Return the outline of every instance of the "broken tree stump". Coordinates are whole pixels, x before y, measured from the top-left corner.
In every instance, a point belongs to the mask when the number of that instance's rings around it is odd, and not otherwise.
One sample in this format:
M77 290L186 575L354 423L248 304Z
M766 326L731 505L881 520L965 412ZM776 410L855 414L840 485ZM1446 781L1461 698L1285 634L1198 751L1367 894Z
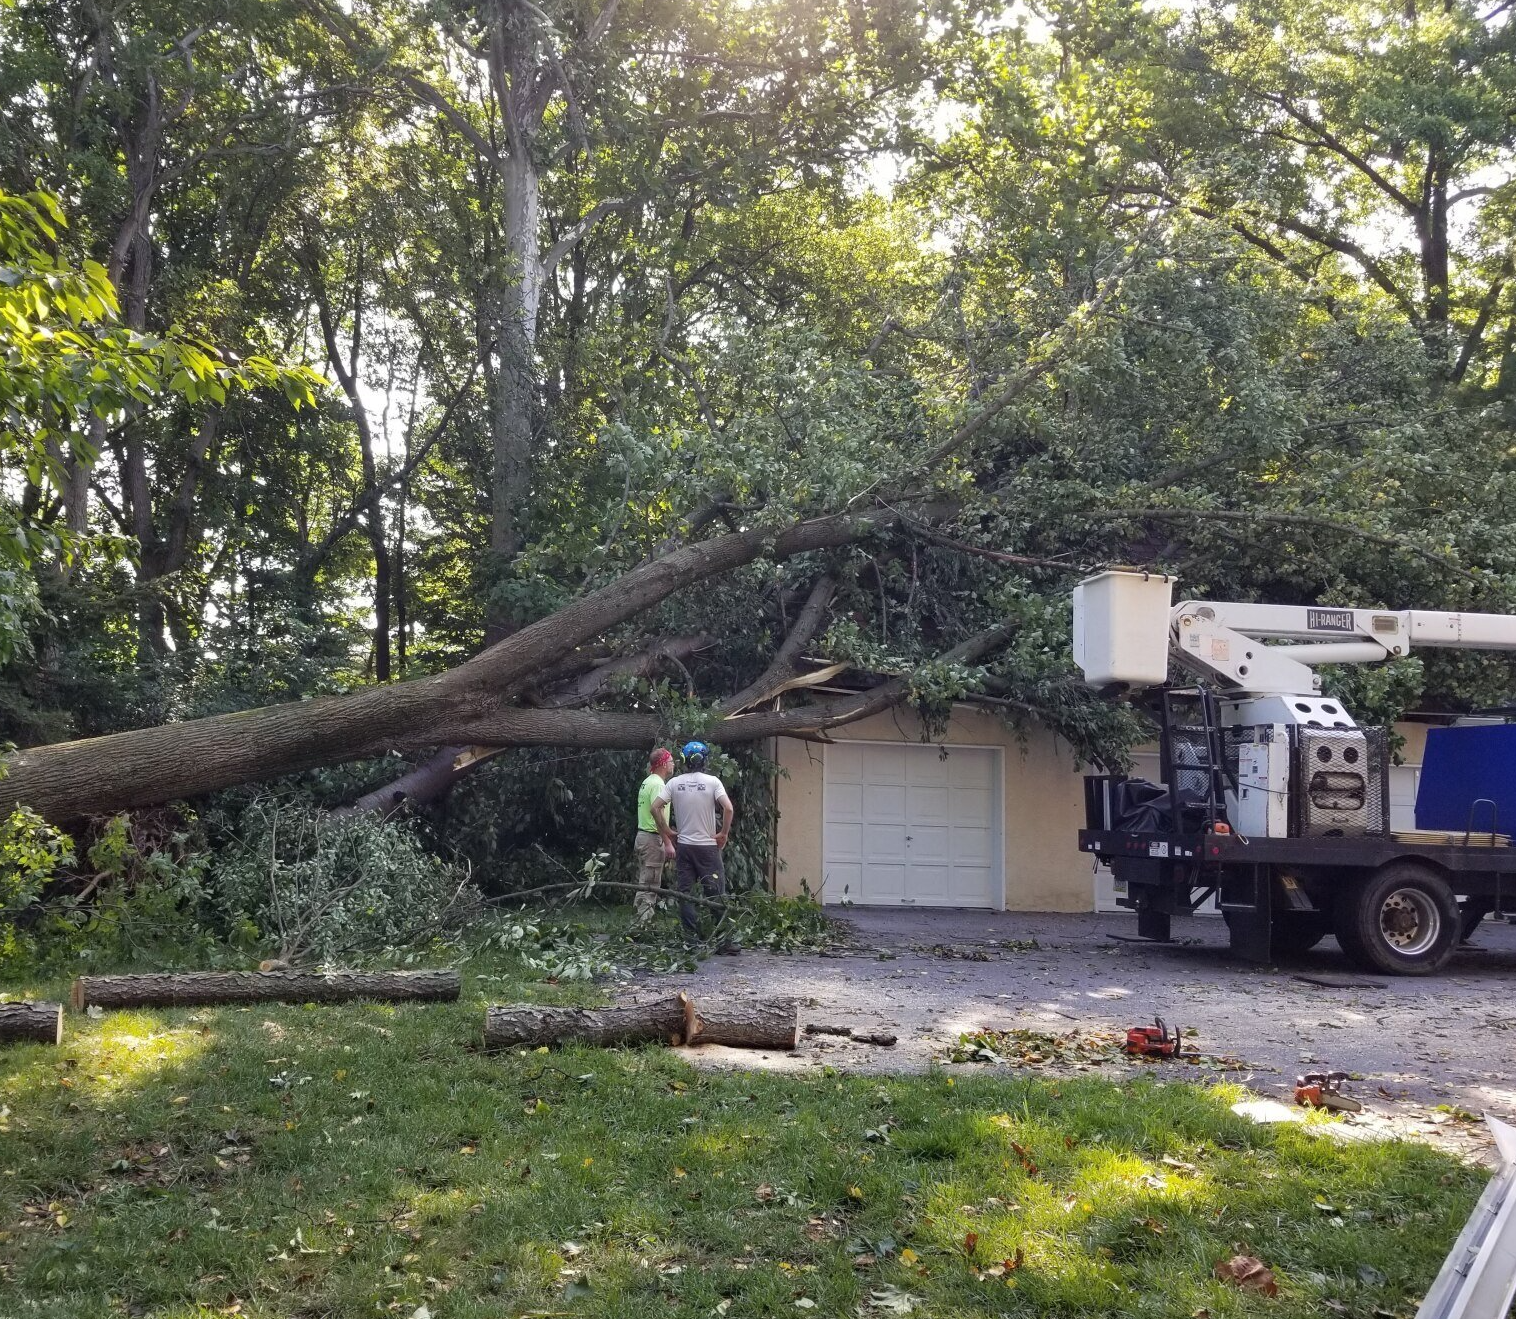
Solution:
M114 1009L271 1002L302 1003L333 1003L364 999L391 1001L455 1001L459 996L462 978L456 970L364 972L328 971L210 972L78 977L73 984L72 1005L76 1011L91 1005Z
M0 1043L33 1042L56 1045L61 1043L63 1032L63 1005L53 1002L17 1002L13 1003L0 1003Z
M797 1000L790 998L768 1000L722 999L697 1001L691 994L681 994L684 1016L684 1043L688 1045L721 1044L735 1047L792 1050L798 1046L800 1033Z
M606 1046L655 1042L677 1043L684 1037L685 1011L681 995L651 1002L596 1009L520 1005L489 1007L486 1012L484 1042L487 1049L550 1045L575 1042Z

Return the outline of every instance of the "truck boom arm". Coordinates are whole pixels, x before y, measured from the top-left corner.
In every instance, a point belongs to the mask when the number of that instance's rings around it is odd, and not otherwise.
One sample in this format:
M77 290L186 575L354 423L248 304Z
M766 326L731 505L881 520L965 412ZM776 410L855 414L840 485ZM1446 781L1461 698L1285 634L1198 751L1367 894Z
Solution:
M1310 695L1321 688L1313 666L1328 663L1375 663L1409 653L1417 647L1516 651L1516 617L1496 614L1408 610L1401 611L1190 600L1171 605L1172 579L1143 573L1105 572L1083 581L1075 590L1075 658L1092 685L1156 686L1166 680L1167 658L1232 695Z

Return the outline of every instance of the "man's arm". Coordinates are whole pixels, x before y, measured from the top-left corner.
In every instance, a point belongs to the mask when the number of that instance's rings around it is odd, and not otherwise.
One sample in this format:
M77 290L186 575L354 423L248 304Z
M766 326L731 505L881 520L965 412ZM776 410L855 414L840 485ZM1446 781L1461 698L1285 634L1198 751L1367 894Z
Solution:
M673 855L675 843L675 836L667 821L667 802L660 798L655 796L651 804L651 812L659 833L663 841L665 853L668 857Z
M718 798L718 805L723 809L723 818L715 836L715 841L718 848L724 848L728 840L735 816L735 809L730 797L724 794Z

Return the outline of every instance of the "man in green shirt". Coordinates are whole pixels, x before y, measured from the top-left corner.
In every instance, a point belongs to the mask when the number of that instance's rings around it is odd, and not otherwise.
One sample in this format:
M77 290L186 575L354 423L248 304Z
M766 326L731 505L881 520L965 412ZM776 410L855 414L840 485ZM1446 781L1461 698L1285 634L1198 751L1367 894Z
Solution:
M637 801L637 829L634 846L640 890L634 897L635 918L640 923L651 918L656 907L666 861L674 856L674 849L661 836L652 811L653 800L673 772L674 764L672 755L667 749L658 748L649 757L649 772L640 786Z

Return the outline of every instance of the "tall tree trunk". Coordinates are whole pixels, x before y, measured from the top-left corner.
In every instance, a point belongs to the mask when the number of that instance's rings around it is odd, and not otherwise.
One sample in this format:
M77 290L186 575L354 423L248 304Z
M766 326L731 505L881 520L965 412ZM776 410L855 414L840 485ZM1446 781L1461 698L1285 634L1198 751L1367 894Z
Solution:
M527 146L519 154L514 151L503 160L501 220L505 250L490 289L491 316L495 337L495 357L491 396L491 423L493 447L491 549L506 558L519 550L524 536L523 518L529 494L536 400L535 342L541 279L538 232L540 224L539 178Z

